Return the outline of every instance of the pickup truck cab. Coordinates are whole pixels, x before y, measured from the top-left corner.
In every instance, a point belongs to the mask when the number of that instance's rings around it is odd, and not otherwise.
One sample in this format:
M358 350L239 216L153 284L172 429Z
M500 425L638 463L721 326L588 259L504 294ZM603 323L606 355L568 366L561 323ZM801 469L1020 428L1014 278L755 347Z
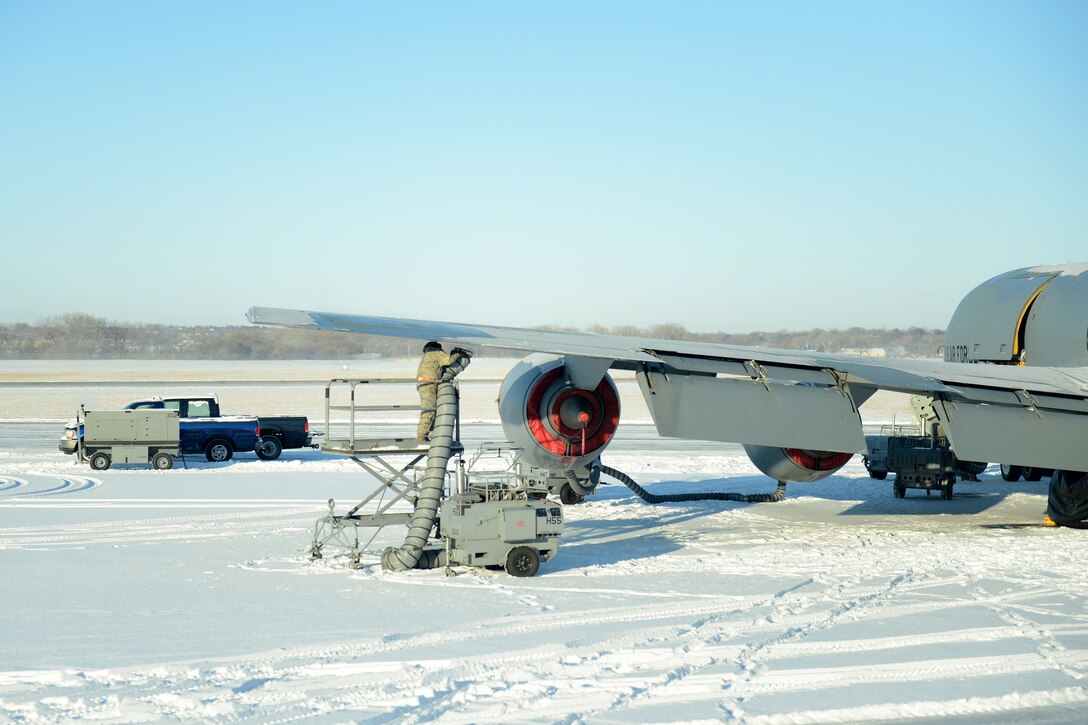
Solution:
M137 400L125 406L125 410L154 409L178 410L180 419L180 447L183 454L203 453L209 461L218 462L230 460L236 452L254 451L262 460L274 460L286 448L314 447L307 418L300 416L282 416L259 418L251 416L222 416L216 395L202 396L183 396ZM75 453L82 432L81 427L74 423L68 425L58 447L63 453Z

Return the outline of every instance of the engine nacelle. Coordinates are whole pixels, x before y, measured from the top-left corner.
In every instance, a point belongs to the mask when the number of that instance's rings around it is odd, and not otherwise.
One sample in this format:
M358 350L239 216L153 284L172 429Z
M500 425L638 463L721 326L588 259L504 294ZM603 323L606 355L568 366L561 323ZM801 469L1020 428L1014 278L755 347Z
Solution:
M828 477L837 471L851 459L853 453L826 452L792 448L782 448L745 444L744 448L751 461L767 476L781 482L815 482Z
M564 358L545 354L532 354L516 364L502 384L499 400L499 414L507 440L522 448L525 462L549 470L566 470L576 466L586 466L598 457L612 439L619 423L620 409L618 391L610 376L605 373L596 388L591 390L576 387L571 381Z

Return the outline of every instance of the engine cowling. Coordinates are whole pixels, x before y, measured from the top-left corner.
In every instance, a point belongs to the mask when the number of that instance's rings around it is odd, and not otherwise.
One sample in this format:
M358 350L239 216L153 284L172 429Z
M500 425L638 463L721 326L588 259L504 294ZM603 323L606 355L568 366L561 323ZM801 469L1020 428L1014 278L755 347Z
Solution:
M788 482L814 482L824 479L836 472L852 458L852 453L829 452L792 448L783 448L745 444L744 448L751 461L766 475L779 481Z
M619 422L620 410L618 391L610 376L606 372L593 390L580 388L572 384L564 357L534 353L514 366L502 384L499 399L499 413L506 438L523 450L523 458L530 464L549 470L564 470L587 465L597 458L613 438Z

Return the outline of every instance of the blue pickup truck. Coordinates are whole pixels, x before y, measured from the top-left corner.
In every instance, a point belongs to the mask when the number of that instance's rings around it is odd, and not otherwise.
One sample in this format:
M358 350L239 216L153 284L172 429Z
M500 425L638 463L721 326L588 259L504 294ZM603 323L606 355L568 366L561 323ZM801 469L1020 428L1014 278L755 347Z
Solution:
M307 418L300 416L253 417L249 416L222 416L216 396L152 398L132 402L125 406L126 410L147 409L170 409L180 411L180 449L183 454L204 454L208 461L221 462L230 460L236 452L254 451L262 460L275 460L285 448L314 447ZM76 453L83 426L72 422L66 427L58 447L65 454Z

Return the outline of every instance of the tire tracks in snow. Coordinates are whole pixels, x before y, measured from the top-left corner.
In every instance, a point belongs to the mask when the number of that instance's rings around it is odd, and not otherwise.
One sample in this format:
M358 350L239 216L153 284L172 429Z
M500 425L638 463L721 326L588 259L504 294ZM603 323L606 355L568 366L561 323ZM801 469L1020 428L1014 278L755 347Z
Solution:
M0 494L7 496L13 495L7 492L30 484L27 480L23 479L0 476Z
M1071 667L1064 656L1069 650L1055 637L1052 627L1029 619L1016 609L1010 597L988 595L979 587L975 587L972 591L978 602L992 611L1002 620L1014 628L1024 638L1034 643L1036 653L1047 669L1053 669L1062 673L1074 681L1085 680L1086 673ZM1088 656L1082 653L1079 658L1082 670L1088 661ZM1088 625L1081 631L1088 633ZM1054 594L1058 594L1057 590L1049 590Z
M72 476L56 474L38 473L30 474L60 480L52 483L51 487L39 489L31 488L39 483L25 479L0 477L0 498L6 498L46 496L77 493L93 489L102 485L102 480L81 476Z
M725 715L731 716L740 708L736 705L745 698L743 694L730 695L730 691L740 690L758 678L765 668L761 655L778 644L805 638L815 632L829 629L847 615L860 616L873 602L889 598L902 586L914 583L913 572L893 578L880 588L854 596L828 610L821 609L804 616L805 621L792 623L782 632L783 620L796 620L797 613L788 614L787 609L795 609L798 602L788 606L792 595L817 582L816 578L809 578L778 592L765 603L773 609L765 620L777 633L757 643L733 646L736 654L728 659L712 656L698 666L686 663L668 671L658 681L611 704L609 710L634 707L657 698L664 689L682 689L684 696L720 699L719 708ZM752 632L756 623L748 622L741 626L727 624L723 630L700 643L705 647L720 647L739 631ZM737 673L734 677L728 674L699 678L699 673L711 669L733 668ZM696 622L692 632L697 631L718 621ZM578 713L581 719L604 713L595 711ZM831 587L842 592L847 584L839 583ZM807 600L802 609L810 609L815 602ZM699 680L692 685L685 687L684 680ZM735 707L728 705L732 698Z
M916 603L874 607L906 592L921 592L937 583L907 573L876 586L856 580L823 582L828 590L820 598L805 590L819 580L806 580L763 597L723 597L716 601L667 602L596 613L567 612L484 621L463 631L441 631L294 652L239 664L230 696L251 703L261 719L305 717L316 713L299 707L307 698L321 700L329 713L368 713L362 720L419 722L429 720L455 722L536 720L571 716L571 722L654 703L695 698L721 699L726 678L712 669L728 665L740 673L729 681L734 698L797 687L796 680L766 674L766 664L774 647L800 641L847 618L874 614L895 619L917 611ZM455 662L404 657L411 649L439 651L473 639L501 637L516 642L519 635L549 630L560 632L581 625L597 630L610 624L625 625L624 632L594 634L503 656L475 655L460 658ZM926 680L935 672L970 677L992 669L984 659L971 663L909 663L899 667L858 670L840 681ZM745 646L730 641L734 636L766 631L765 639ZM832 652L848 649L850 639L813 645ZM672 619L695 621L631 629L626 625ZM399 659L370 663L361 659L399 654ZM828 610L828 595L846 599ZM1024 595L1047 595L1054 590L1044 588ZM510 596L518 596L517 585L495 586L511 590ZM914 643L908 640L885 645L907 647ZM733 714L741 714L742 701L735 701ZM198 677L194 688L208 685ZM258 680L262 683L251 688L242 686Z
M0 548L53 547L66 547L102 544L182 542L219 536L239 536L265 532L274 524L285 524L284 519L312 514L313 507L301 506L297 509L287 508L271 510L244 511L210 514L133 519L114 521L64 524L44 529L40 526L0 529Z
M806 642L811 636L856 617L905 618L918 611L917 603L895 601L907 593L938 596L926 589L949 583L908 572L879 583L852 577L842 581L817 576L760 596L656 602L604 611L536 613L475 622L467 628L391 637L235 659L210 672L179 665L157 666L145 672L82 673L88 683L103 677L117 696L143 702L165 717L190 713L202 703L224 709L215 719L236 722L253 720L285 722L316 717L367 722L442 722L597 721L637 714L638 708L710 700L722 717L773 723L777 720L743 712L745 701L755 696L809 688L829 689L855 684L918 683L952 677L966 679L994 674L994 658L983 657L808 670L773 670L776 648L794 644L794 654L847 652L854 641ZM979 593L978 601L1017 608L1060 591L1048 585L1024 592ZM886 707L909 714L915 706L935 716L964 711L960 700L892 703ZM1047 697L1076 699L1078 692L1050 691L1024 698L1005 698L986 706L1013 713ZM503 596L522 597L531 587L493 582L484 573L468 584L508 590ZM896 637L868 640L869 649L913 647L917 638ZM1032 672L1039 658L1020 656L1005 663L1004 673ZM505 647L484 646L466 656L458 645L476 639L504 640ZM892 712L878 706L843 709L843 718ZM1017 625L991 630L990 638L1020 636ZM820 712L799 712L797 721L819 721ZM540 631L557 633L550 643L541 645ZM166 692L176 699L157 701L147 694ZM454 659L434 659L442 651L458 652ZM523 634L529 646L509 651ZM581 624L585 629L566 639L563 635ZM736 638L765 635L747 645ZM933 606L949 604L939 595ZM968 632L960 640L978 641ZM413 649L425 656L412 658Z

